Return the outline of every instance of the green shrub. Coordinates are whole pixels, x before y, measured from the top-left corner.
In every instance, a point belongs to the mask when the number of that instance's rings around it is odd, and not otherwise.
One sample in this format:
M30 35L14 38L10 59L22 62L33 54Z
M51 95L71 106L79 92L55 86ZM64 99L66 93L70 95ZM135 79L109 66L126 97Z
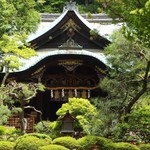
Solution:
M56 144L61 145L65 147L70 149L77 148L77 142L75 138L71 137L61 137L57 138L53 140L53 144Z
M0 105L0 125L2 125L6 124L9 117L11 113L9 108L7 107L9 106ZM0 94L1 94L1 93L0 92Z
M49 145L45 146L39 148L39 150L68 150L70 149L63 147L65 146L58 145L54 145L56 144L52 145L53 144Z
M47 121L43 121L38 123L35 127L36 132L40 133L44 133L51 136L53 139L59 137L60 136L61 126L61 121L60 120L58 121L52 121L54 122Z
M143 144L141 145L140 146L140 150L150 150L150 144Z
M128 143L121 142L117 142L119 143L109 143L105 145L105 149L110 150L138 150L140 149L136 146Z
M0 126L0 135L12 135L18 133L20 133L20 130L18 130L14 127L4 126Z
M0 126L0 135L4 135L6 132L6 127L4 126Z
M14 148L14 150L37 150L39 147L44 146L50 144L50 142L46 140L45 142L45 139L40 139L34 136L29 135L31 136L24 135L26 136L22 136L17 139L16 144Z
M86 136L84 137L83 137L77 140L78 148L80 150L90 150L96 145L97 145L99 149L104 150L105 150L104 147L107 143L111 143L111 141L105 138L97 136Z
M59 120L57 121L55 121L51 122L49 129L51 131L50 136L54 139L58 137L60 137L61 127L62 122Z
M18 136L18 134L21 132L13 127L1 126L0 127L0 133L1 137L0 140L4 141L3 140L11 141L11 142L15 141Z
M37 133L32 133L28 134L23 135L27 137L28 136L32 136L36 137L40 139L43 139L51 143L52 141L51 137L45 134Z
M0 150L13 150L14 144L13 142L4 141L0 141Z
M35 126L35 128L36 132L40 133L44 133L48 134L49 132L49 127L51 122L49 121L41 121L43 122L38 122Z

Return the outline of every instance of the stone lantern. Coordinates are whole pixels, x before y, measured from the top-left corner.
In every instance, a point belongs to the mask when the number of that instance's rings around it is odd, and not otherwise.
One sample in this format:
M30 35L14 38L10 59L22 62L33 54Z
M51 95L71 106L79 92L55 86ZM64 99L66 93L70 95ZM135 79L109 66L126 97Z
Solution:
M61 134L73 134L74 133L74 129L73 124L74 120L76 120L69 112L68 110L65 115L61 118L62 122L61 130Z

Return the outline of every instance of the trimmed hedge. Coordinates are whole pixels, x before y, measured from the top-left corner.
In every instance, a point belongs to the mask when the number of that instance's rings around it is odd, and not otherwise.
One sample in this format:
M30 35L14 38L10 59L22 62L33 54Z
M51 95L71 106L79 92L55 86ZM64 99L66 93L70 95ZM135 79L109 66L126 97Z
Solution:
M5 126L0 126L0 135L4 135L6 131L7 130Z
M0 141L0 150L13 150L13 148L15 144L12 142L4 141Z
M72 149L77 148L77 143L76 139L72 137L66 137L68 136L64 137L60 137L53 140L53 144L56 144L61 145L67 148Z
M40 139L34 136L22 136L18 138L16 142L16 144L14 148L14 150L37 150L39 147L44 146L49 144L51 144L43 139Z
M91 150L96 144L100 150L106 150L105 147L106 144L111 143L111 141L105 138L97 136L87 136L83 137L77 140L78 148L78 150Z
M37 133L29 133L31 134L26 134L23 136L32 136L36 137L40 139L43 139L51 143L52 142L52 138L49 136L45 134Z
M105 145L105 149L110 150L140 150L138 147L132 144L127 143L123 142L120 142L116 143L110 143Z
M69 149L64 147L64 146L52 144L51 145L43 146L38 149L41 150L69 150Z
M140 150L150 150L150 144L143 144L141 145L140 146Z

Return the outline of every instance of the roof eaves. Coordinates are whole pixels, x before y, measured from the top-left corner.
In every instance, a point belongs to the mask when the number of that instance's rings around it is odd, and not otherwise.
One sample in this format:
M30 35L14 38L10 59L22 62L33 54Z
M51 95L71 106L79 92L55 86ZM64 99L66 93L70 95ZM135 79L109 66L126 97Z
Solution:
M67 14L68 10L65 11L57 18L52 22L48 24L45 28L46 29L41 29L42 27L40 29L40 25L39 28L35 33L34 33L30 35L27 41L28 42L30 42L41 36L50 30L54 27L63 19L66 14Z

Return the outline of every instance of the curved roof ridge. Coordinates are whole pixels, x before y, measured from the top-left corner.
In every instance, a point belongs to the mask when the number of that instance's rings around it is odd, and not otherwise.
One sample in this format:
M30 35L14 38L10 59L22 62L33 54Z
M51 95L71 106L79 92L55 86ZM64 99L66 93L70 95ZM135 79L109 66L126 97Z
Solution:
M93 30L94 28L94 26L90 23L83 17L82 16L78 11L74 10L74 11L77 16L89 29Z
M42 60L46 58L47 57L57 55L68 55L66 54L76 55L89 56L93 57L98 60L105 64L107 64L106 56L101 52L98 53L100 54L89 52L91 51L85 50L87 49L77 51L71 50L70 51L64 50L60 50L56 49L52 51L49 51L39 52L39 55L34 57L31 57L29 60L25 61L25 62L24 66L20 67L20 69L15 71L15 72L19 72L24 71L32 67L38 63Z
M50 24L49 22L44 24L47 25L43 27L39 25L39 27L37 31L38 32L34 32L36 33L30 35L27 41L28 42L32 42L30 41L34 40L39 37L43 35L54 27L64 18L67 13L67 12L72 11L76 14L76 15L84 24L86 26L91 30L95 29L97 28L93 28L95 27L91 24L83 17L82 16L79 12L77 6L76 7L76 2L70 1L71 2L66 2L66 6L65 6L62 14L52 22Z
M41 27L39 23L39 27L38 30L34 33L30 35L27 41L28 42L29 42L35 39L44 34L54 27L61 21L68 11L69 10L65 10L61 15L52 22L50 23L51 22L46 23L49 24L45 26L47 27L43 26L46 28L42 28L42 25Z

